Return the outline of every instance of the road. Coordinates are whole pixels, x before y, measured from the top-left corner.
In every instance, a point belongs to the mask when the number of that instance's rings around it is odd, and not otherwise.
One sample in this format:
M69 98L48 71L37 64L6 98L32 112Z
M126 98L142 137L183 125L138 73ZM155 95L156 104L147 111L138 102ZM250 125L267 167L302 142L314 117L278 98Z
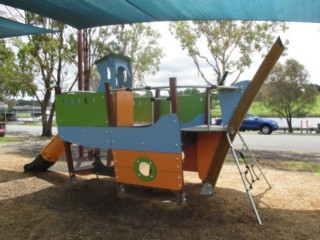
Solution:
M281 151L287 151L303 153L320 153L320 134L279 134L277 133L269 135L265 135L256 133L241 133L242 137L247 144L250 149L260 150ZM234 141L234 146L237 148L242 148L242 143L237 135Z
M289 151L301 153L319 153L320 149L320 134L279 134L277 133L269 135L264 135L251 132L253 133L241 133L243 138L246 142L250 149L255 150L285 151ZM11 125L7 125L7 133L17 135L27 135L40 136L42 130L40 126ZM242 148L242 144L239 137L237 136L234 141L234 146L237 148ZM53 134L57 134L57 129L55 126L53 129Z
M7 125L6 128L7 134L18 135L25 135L40 136L42 133L42 127L40 126L19 125ZM54 127L52 128L52 132L54 135L57 134L57 129L58 128Z

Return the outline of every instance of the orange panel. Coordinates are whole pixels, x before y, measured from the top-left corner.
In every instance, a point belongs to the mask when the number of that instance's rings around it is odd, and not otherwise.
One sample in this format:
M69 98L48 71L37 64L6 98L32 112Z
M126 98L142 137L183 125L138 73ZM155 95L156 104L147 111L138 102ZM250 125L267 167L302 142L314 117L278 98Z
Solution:
M198 134L197 155L198 169L199 179L204 180L207 176L209 168L211 165L214 156L217 150L218 145L224 133L220 132L199 132Z
M183 174L181 154L171 153L165 153L147 152L139 151L117 150L113 150L113 157L115 165L116 180L117 182L153 187L175 190L181 190L183 187ZM156 173L154 178L148 181L142 180L137 174L134 168L137 160L142 158L146 158L151 160L156 169Z
M134 114L133 113L133 94L132 92L124 91L119 91L115 92L115 101L116 121L116 125L119 126L132 126L133 124L133 118Z
M145 157L151 159L156 165L158 170L180 172L182 171L182 165L181 154L172 153L168 153L146 152L140 151L118 150L113 150L113 158L116 166L129 167L133 167L135 162L138 158Z
M184 184L183 183L183 173L173 172L158 171L155 179L151 181L144 181L139 178L138 178L133 169L134 168L122 167L116 167L115 169L116 177L116 181L122 183L133 184L143 186L154 187L158 188L174 190L178 191L182 189Z

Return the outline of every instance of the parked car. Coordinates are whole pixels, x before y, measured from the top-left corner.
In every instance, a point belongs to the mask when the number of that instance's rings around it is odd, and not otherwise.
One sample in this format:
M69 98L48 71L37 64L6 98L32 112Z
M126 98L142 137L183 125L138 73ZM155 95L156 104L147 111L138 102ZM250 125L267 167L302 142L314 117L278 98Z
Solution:
M245 117L240 128L240 131L251 130L255 131L259 131L264 134L270 134L274 131L278 129L278 125L276 121L264 118L260 118L259 116L252 114L248 113ZM215 124L217 125L221 125L221 119L217 119Z

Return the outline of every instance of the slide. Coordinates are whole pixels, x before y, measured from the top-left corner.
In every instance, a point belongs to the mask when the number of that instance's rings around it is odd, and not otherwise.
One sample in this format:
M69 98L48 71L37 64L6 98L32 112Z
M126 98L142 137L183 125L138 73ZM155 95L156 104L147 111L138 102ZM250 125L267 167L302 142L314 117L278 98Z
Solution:
M44 171L51 167L56 161L58 161L65 151L63 142L59 137L57 134L44 148L40 153L32 162L25 165L24 164L24 169L26 172L31 171Z

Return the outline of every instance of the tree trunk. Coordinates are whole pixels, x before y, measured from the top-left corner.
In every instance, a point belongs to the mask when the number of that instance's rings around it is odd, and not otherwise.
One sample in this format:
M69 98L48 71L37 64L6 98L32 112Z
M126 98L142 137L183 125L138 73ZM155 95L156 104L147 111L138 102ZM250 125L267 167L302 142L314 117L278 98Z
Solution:
M42 122L42 136L52 137L52 119L53 117L50 118L50 114L49 116L49 120L47 114L47 109L51 100L51 91L52 91L49 85L47 87L46 85L46 90L43 101L41 103ZM46 80L47 83L50 83L50 81L48 80ZM50 74L49 76L51 76Z
M46 112L47 111L47 107L43 108L42 106L41 108L42 120L42 136L44 136L51 137L52 135L52 122L53 116L54 115L50 116L51 114L51 112L48 119Z
M286 117L286 119L288 126L289 133L293 133L292 123L292 119L291 116L287 116L289 117Z

